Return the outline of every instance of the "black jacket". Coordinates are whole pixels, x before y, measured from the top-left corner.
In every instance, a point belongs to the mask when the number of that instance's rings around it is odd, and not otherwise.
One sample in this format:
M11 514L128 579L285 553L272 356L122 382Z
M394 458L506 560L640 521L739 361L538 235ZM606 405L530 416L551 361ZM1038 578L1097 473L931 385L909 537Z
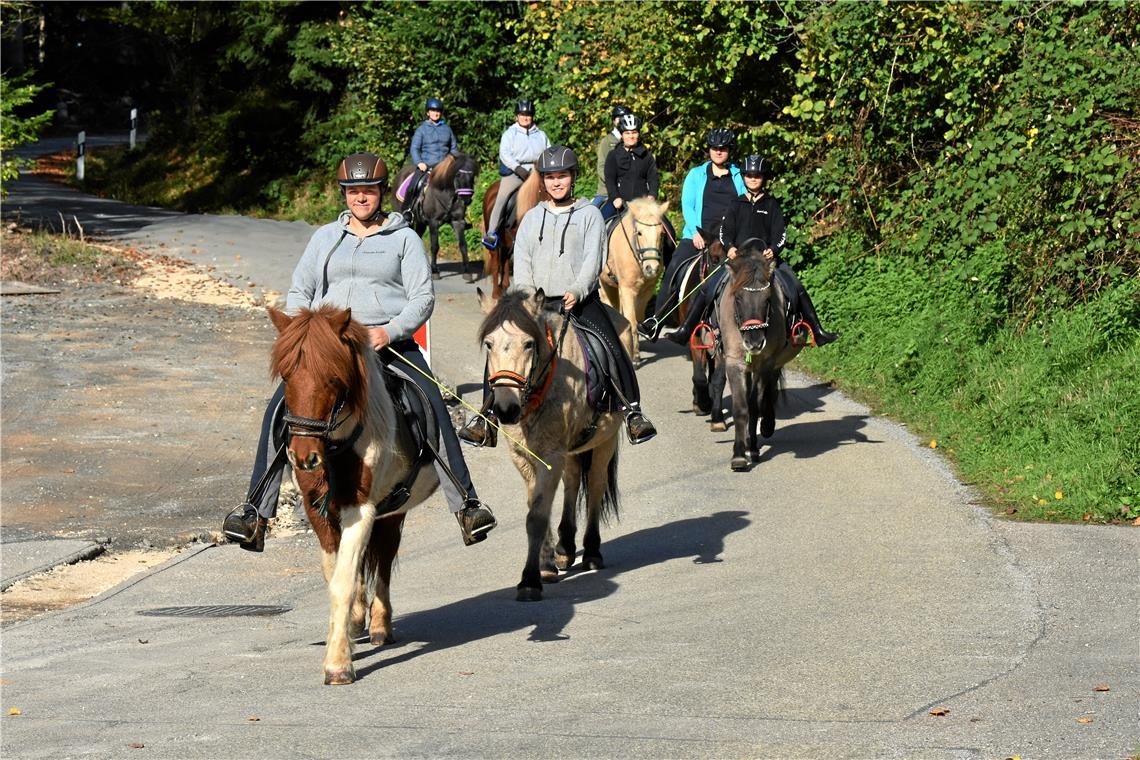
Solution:
M659 180L654 156L640 143L629 151L620 143L607 156L605 166L605 181L609 198L621 197L626 202L642 197L650 196L656 199L659 188Z
M738 247L750 238L760 238L774 251L778 262L786 241L786 228L782 212L776 200L768 192L764 192L757 201L750 200L747 193L740 195L734 200L724 218L720 232L720 239L726 250L734 246Z

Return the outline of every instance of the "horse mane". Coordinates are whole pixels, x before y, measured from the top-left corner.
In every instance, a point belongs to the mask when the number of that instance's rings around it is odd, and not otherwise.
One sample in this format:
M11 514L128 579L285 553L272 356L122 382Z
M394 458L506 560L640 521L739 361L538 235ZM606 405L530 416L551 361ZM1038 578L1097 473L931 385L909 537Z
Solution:
M656 199L651 196L644 196L628 202L629 215L638 219L643 219L650 217L659 221L662 215L661 211L662 205Z
M533 170L517 191L516 200L516 219L521 221L527 211L533 208L541 201L549 200L549 196L546 192L540 176L537 170Z
M544 339L542 329L537 320L527 307L527 303L534 295L527 290L509 291L500 298L481 324L477 338L478 343L482 343L486 337L507 322L512 322L530 336L537 341Z
M363 412L368 392L368 374L365 358L369 343L368 329L350 318L350 311L325 304L315 310L301 308L297 315L279 335L272 348L270 369L271 377L287 379L299 374L308 377L323 377L345 391L345 405L352 412L359 413Z
M429 184L437 189L445 190L451 187L458 164L454 155L450 154L436 164L432 171L430 177Z
M734 296L743 288L754 282L758 275L764 283L770 282L775 265L775 260L766 260L757 252L750 248L742 253L738 250L737 256L728 263L733 275L729 293Z

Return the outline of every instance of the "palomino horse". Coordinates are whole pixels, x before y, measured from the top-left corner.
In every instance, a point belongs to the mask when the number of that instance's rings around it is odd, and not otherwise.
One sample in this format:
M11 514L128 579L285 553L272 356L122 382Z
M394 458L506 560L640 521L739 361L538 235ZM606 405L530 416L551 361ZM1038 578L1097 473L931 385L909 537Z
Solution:
M660 204L650 196L629 201L626 212L609 236L607 262L599 280L601 297L605 303L618 310L632 326L636 326L642 317L662 267L661 255L664 230L663 219L669 203ZM630 353L635 363L640 362L639 337L632 329L632 349Z
M714 432L727 430L722 399L725 382L724 364L716 350L717 336L710 324L702 322L694 330L689 343L690 358L692 363L692 391L693 413L700 415L710 415L710 427ZM705 279L723 265L724 249L719 237L719 223L708 232L701 230L702 237L711 242L687 265L682 268L678 292L679 296L678 323L685 324L690 307ZM715 388L716 398L711 394Z
M776 402L783 367L799 353L801 345L791 340L788 321L788 297L774 275L776 261L763 258L761 253L768 245L753 238L741 245L735 258L728 261L730 279L718 304L722 347L728 381L731 388L735 438L731 466L734 471L747 471L751 464L759 461L758 420L761 436L768 439L774 431Z
M512 442L509 453L527 488L527 519L528 552L517 592L518 601L540 601L543 581L557 582L559 570L568 570L575 561L576 508L584 501L586 519L582 563L586 569L603 568L599 522L618 515L617 468L621 413L597 413L587 398L585 355L576 336L567 335L568 319L550 307L560 307L559 300L548 301L541 289L535 293L514 290L495 302L479 291L481 305L487 314L478 333L487 353L488 380L493 396L493 408L505 432L532 452L541 463ZM564 500L556 547L551 534L551 512L558 481L563 483Z
M454 232L463 264L463 279L468 282L475 281L475 275L470 270L466 235L466 212L474 193L474 184L478 171L477 162L465 153L449 154L431 170L427 184L418 201L409 210L406 203L392 195L397 212L410 211L412 227L421 237L426 229L430 230L432 278L438 280L440 276L438 264L440 226L445 222L450 224ZM399 188L415 169L410 165L403 168L397 175L394 187Z
M330 611L324 663L325 684L347 684L355 681L351 638L363 631L366 610L370 619L368 629L372 645L391 643L390 579L406 511L425 500L439 484L430 459L420 456L404 415L397 413L366 328L351 319L350 311L326 305L315 311L303 309L293 318L271 307L269 314L280 334L273 345L271 371L285 381L286 422L290 436L287 452L306 513L322 548L322 567L328 587ZM370 609L365 606L369 582L373 593Z
M532 171L516 193L513 220L504 215L498 247L485 253L484 273L490 277L493 298L498 299L509 285L511 273L511 255L513 251L514 238L523 216L540 201L548 199L537 171ZM486 234L491 214L500 186L500 181L496 180L487 190L483 199L483 211L481 233Z

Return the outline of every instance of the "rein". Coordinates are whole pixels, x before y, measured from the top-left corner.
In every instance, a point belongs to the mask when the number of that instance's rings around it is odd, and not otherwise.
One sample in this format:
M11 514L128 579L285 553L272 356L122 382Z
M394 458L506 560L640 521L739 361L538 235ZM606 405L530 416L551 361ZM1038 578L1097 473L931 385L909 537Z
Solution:
M565 319L556 345L549 323L545 324L547 343L551 350L549 358L540 371L536 367L527 377L510 370L500 370L489 376L488 383L493 387L509 387L519 389L523 401L526 414L534 412L542 403L553 382L566 331L570 320ZM535 393L536 377L543 377L541 386Z

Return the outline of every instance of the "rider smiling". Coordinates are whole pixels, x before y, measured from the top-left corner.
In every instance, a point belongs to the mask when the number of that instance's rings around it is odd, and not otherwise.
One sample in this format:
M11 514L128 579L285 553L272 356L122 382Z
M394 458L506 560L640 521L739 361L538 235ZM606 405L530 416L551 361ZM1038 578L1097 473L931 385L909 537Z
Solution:
M327 304L352 310L352 317L367 327L371 342L384 364L396 361L393 350L420 370L405 373L426 393L439 426L444 450L435 466L451 512L457 516L466 545L482 540L497 523L488 508L479 501L438 387L429 379L431 371L411 335L429 318L436 302L423 244L399 213L384 215L381 202L388 178L386 164L373 154L356 153L341 161L337 180L344 192L347 208L336 221L316 230L295 270L285 309L290 313ZM279 436L284 384L278 386L265 414L247 501L230 512L224 520L223 534L251 551L263 551L266 521L275 515L278 489L285 465L284 445ZM435 450L439 442L429 442Z
M499 154L501 179L499 188L482 242L485 247L492 250L498 246L499 239L498 232L508 200L529 176L534 163L550 143L545 133L534 124L535 110L533 101L520 99L516 105L516 122L506 129L501 137Z

